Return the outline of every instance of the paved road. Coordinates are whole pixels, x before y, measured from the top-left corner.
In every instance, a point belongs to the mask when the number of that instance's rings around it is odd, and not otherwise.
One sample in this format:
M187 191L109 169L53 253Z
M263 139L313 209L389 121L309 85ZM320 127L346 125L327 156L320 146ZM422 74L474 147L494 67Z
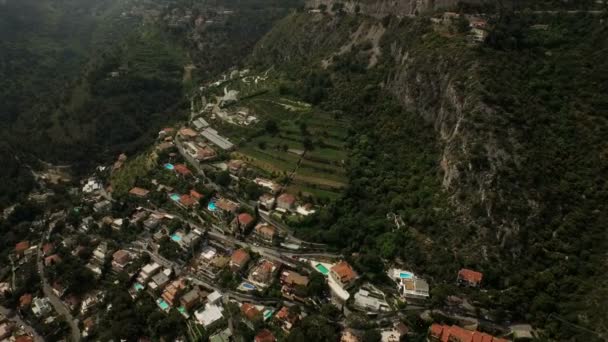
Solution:
M54 308L57 313L64 316L66 320L70 327L71 333L71 341L76 342L80 341L81 337L81 333L78 326L78 320L73 317L70 311L62 301L56 296L44 275L44 271L41 248L39 248L38 251L37 261L38 271L40 276L42 280L42 287L44 295L49 298L50 302ZM49 234L48 232L43 240L41 246L47 240L51 229L49 229Z
M45 340L37 333L38 332L22 319L17 313L13 317L9 317L12 310L0 305L0 313L6 316L7 318L18 326L23 327L23 330L29 335L33 337L35 342L42 342Z

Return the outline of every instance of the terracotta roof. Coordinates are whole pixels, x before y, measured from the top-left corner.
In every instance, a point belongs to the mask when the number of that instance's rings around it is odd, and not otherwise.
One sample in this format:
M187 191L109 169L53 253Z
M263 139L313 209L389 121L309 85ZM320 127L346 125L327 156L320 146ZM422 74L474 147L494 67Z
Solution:
M219 198L215 203L217 208L219 208L222 210L230 212L234 212L238 209L239 205L236 203L232 201L225 198Z
M237 218L239 223L245 226L247 226L252 223L254 219L250 214L246 213L242 213L237 216Z
M261 313L257 308L249 303L243 303L241 307L241 311L242 313L247 319L252 320L259 316Z
M15 339L15 342L33 342L34 340L31 336L27 335L23 335L18 337Z
M291 205L296 201L295 196L292 195L288 193L284 193L280 195L277 200L280 202L285 203Z
M18 243L17 243L15 247L15 252L18 253L22 253L26 251L30 246L29 241L22 241Z
M262 329L255 337L255 342L275 342L276 340L272 332L267 329Z
M189 138L195 137L199 134L195 131L189 128L183 128L179 130L179 134L185 137L191 137Z
M20 307L27 307L31 305L32 299L32 294L27 293L23 295L22 295L19 300L20 304Z
M54 254L49 256L44 259L44 264L47 266L60 263L62 261L61 257L57 254Z
M177 164L174 166L174 170L178 173L185 176L191 174L191 172L186 165L182 164Z
M337 274L340 279L341 283L347 283L352 281L357 278L357 274L349 264L345 261L341 261L335 265L331 268L331 271Z
M276 231L274 227L264 223L260 224L258 224L255 228L256 233L257 233L265 237L271 238L275 236Z
M481 283L483 275L482 273L468 269L461 269L458 273L459 278L468 282L475 283Z
M52 253L54 250L54 244L52 243L45 243L42 248L43 254L46 255Z
M133 187L129 192L129 194L140 197L145 197L149 194L149 190L144 189L139 187Z
M198 202L189 195L181 195L180 198L180 203L187 207L191 207L198 203Z
M198 192L197 191L192 189L191 191L190 189L190 196L198 200L199 200L204 197L203 196L203 195Z
M296 285L307 286L309 282L309 278L305 276L299 274L299 273L291 271L287 271L283 273L282 281L285 283L291 285Z
M123 250L117 250L113 255L113 260L120 264L124 264L128 262L130 259L130 255L127 251Z
M242 266L248 261L250 257L248 253L243 249L239 249L234 252L231 257L231 262L237 265Z
M500 338L478 331L470 331L455 325L449 326L446 325L432 324L429 330L429 334L433 337L443 342L508 342L507 340Z
M277 319L282 320L286 320L289 316L289 308L285 306L283 306L277 313L275 316Z
M162 131L166 133L171 133L175 132L175 129L171 127L165 127L167 128L163 128Z

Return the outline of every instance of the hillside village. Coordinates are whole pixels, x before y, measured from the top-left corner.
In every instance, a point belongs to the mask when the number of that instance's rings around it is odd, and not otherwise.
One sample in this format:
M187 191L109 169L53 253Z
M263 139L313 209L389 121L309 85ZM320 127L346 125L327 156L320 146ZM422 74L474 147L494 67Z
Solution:
M312 104L294 99L280 90L281 75L270 69L262 73L237 68L199 87L191 98L189 121L160 129L155 144L139 156L119 155L111 165L101 165L76 188L70 189L73 207L45 212L44 219L33 223L31 229L43 232L40 238L20 241L10 255L10 270L0 274L0 341L41 341L40 333L74 341L99 339L108 327L119 326L114 317L121 317L121 293L126 291L135 308L153 308L155 320L166 320L181 327L159 327L173 332L174 341L283 341L308 318L331 321L341 328L335 333L342 342L391 342L413 340L470 342L477 341L499 342L532 340L535 332L528 324L497 325L476 305L476 294L484 292L484 274L472 269L460 268L450 284L436 283L421 270L414 270L406 262L386 262L384 279L371 279L351 261L358 255L344 255L327 245L302 240L295 235L298 224L327 207L346 186L345 153L348 122L337 113L323 111ZM466 31L471 44L483 42L487 35L487 20L477 17L466 17ZM435 30L449 36L461 20L460 14L448 12L431 18ZM461 288L463 296L449 296L445 303L433 303L434 295L447 285ZM167 18L173 27L180 27L193 13L173 13ZM159 13L135 9L122 15L156 17ZM231 14L225 11L215 19L196 18L201 27ZM402 223L393 213L396 229L401 229ZM149 340L155 332L140 337L141 342ZM315 14L325 10L314 8L308 13Z
M328 312L341 322L340 341L366 341L360 320L375 328L383 342L403 341L417 334L415 324L429 325L426 335L429 341L502 341L531 338L532 329L525 325L502 327L474 318L477 308L466 298L450 298L450 305L442 310L429 310L433 282L401 265L389 265L383 285L365 280L349 261L353 256L340 254L325 245L307 242L295 237L290 224L313 214L326 203L312 193L295 192L290 184L297 172L285 173L272 172L242 150L247 143L221 133L231 131L225 127L258 127L269 121L266 113L245 106L242 93L230 88L240 83L240 90L251 99L264 82L272 82L271 77L250 75L248 70L235 71L203 86L192 104L190 121L183 125L162 129L154 146L146 153L134 158L121 154L112 165L101 166L73 192L79 199L72 208L47 214L37 227L45 231L41 239L18 242L11 256L13 271L0 282L0 296L16 305L16 312L4 308L0 320L0 338L12 341L41 340L32 327L69 334L72 340L96 340L103 326L115 314L116 290L125 287L134 302L154 303L156 310L170 317L180 316L185 330L176 332L176 340L244 341L251 338L258 342L283 340L305 318L319 311ZM483 292L483 273L463 268L454 277L454 285ZM310 105L279 98L278 103L287 113L310 110ZM435 324L437 316L454 323L449 325ZM214 89L225 94L208 101ZM28 277L40 277L42 285L32 284ZM289 147L286 152L302 158L306 151L295 153ZM12 317L22 317L27 323L16 324ZM476 330L480 327L494 334Z

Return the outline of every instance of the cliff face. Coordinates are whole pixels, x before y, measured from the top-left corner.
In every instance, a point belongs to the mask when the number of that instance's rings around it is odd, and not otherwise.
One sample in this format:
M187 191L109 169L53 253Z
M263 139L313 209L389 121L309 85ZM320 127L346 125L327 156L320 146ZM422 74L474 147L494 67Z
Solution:
M343 10L349 13L354 13L358 10L360 13L379 18L389 15L393 15L401 17L407 16L411 16L439 9L449 9L454 7L464 1L458 0L381 0L377 1L369 0L349 0L345 1L329 0L307 0L306 4L308 8L317 8L321 5L325 5L330 12L334 4L339 4L343 5ZM478 4L488 2L488 0L468 0L467 3L471 3Z

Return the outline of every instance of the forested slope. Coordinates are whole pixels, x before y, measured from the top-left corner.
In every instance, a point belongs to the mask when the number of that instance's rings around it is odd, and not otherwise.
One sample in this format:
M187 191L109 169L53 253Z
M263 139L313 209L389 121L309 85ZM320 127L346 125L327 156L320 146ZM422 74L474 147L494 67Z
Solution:
M265 68L271 65L280 68L302 88L301 94L315 93L322 108L344 112L353 122L348 168L351 181L342 201L298 227L300 235L331 243L357 255L352 261L372 279L383 278L376 264L396 259L433 280L435 304L457 291L451 285L457 270L464 265L484 272L486 293L471 293L477 304L498 321L528 321L546 329L546 335L561 340L592 340L598 337L563 321L590 328L605 334L606 322L601 307L606 301L606 189L606 95L608 72L605 62L607 29L604 15L580 13L502 13L493 15L489 39L482 45L467 44L465 34L436 28L427 17L418 19L387 17L379 21L363 15L308 13L295 14L282 21L259 44L250 61ZM396 231L389 213L400 214L408 228Z

